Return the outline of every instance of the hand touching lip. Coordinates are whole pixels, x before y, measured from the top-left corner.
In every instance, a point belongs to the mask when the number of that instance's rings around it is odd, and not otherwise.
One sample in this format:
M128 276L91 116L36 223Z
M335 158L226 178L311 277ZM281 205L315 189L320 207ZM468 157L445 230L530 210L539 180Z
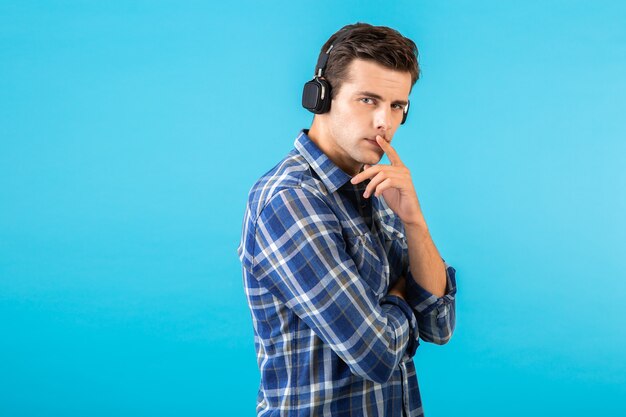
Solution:
M370 180L363 194L363 198L368 198L373 195L377 197L382 195L391 210L395 212L405 224L417 224L423 222L423 218L410 173L410 170L404 165L395 149L382 136L377 135L377 143L388 156L391 164L364 165L364 169L356 175L349 181L353 184L357 184L368 179Z

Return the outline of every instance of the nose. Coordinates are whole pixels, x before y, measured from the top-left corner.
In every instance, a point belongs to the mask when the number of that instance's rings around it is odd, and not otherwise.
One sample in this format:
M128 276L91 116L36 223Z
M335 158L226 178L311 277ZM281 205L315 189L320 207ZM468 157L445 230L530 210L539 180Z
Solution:
M385 106L381 106L377 110L375 114L375 125L376 129L383 132L389 130L391 127L391 111Z

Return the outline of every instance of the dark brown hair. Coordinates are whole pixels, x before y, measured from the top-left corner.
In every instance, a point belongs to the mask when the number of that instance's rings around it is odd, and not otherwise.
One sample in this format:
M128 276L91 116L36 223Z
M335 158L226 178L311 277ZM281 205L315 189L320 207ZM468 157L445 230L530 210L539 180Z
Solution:
M331 84L331 97L334 98L342 84L348 77L347 70L352 61L356 58L375 62L389 69L410 73L412 81L411 88L419 78L420 71L418 63L418 51L414 42L400 34L397 30L383 26L375 26L365 23L358 23L345 26L331 36L321 49L321 53L325 52L333 45L323 77ZM339 42L335 43L338 38Z

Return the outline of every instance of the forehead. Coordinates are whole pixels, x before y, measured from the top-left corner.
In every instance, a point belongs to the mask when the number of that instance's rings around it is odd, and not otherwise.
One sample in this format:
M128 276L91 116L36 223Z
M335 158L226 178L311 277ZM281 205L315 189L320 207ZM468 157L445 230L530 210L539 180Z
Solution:
M409 72L399 71L387 68L375 62L359 59L355 59L349 64L347 73L348 77L341 86L340 90L344 90L346 94L351 94L357 91L369 91L377 93L383 97L392 100L406 100L411 90L411 76Z

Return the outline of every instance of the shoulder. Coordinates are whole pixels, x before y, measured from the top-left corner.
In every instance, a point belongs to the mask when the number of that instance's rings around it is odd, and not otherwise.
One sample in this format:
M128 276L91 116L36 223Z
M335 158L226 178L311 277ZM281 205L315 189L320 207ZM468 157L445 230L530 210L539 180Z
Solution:
M279 196L286 198L307 198L316 199L318 194L322 194L317 180L313 177L310 166L303 156L293 149L289 154L273 167L259 178L252 186L249 192L247 202L248 221L256 222L260 214L268 205L271 201L276 201Z
M254 256L256 249L259 228L266 230L265 237L267 237L267 228L279 229L293 227L304 227L305 223L312 222L318 223L326 221L328 225L333 224L334 216L329 209L323 199L323 192L320 188L321 182L312 175L310 166L304 157L294 149L284 158L255 182L249 192L243 223L241 240L238 250L240 259L245 267L250 270L255 265Z
M308 196L314 199L318 194L320 198L323 193L321 189L321 182L314 177L309 164L304 157L293 148L289 154L263 175L253 184L248 195L247 205L246 210L249 215L249 220L255 221L270 202L275 199L278 195L298 197L298 196Z

